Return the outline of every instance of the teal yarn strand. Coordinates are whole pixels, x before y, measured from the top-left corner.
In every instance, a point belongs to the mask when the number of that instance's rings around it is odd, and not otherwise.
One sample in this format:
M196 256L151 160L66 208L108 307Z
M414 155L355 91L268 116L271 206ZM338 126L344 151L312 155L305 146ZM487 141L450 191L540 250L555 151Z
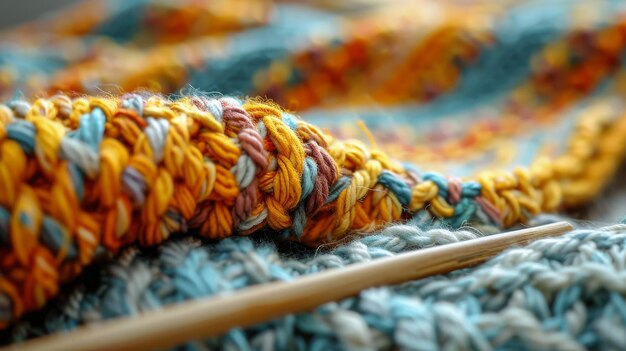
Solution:
M313 312L291 315L246 329L235 329L218 338L188 343L177 348L183 350L223 349L228 350L453 350L550 350L623 349L626 343L626 224L598 229L580 229L560 237L536 241L525 247L514 248L477 267L398 285L364 290L356 297L322 305ZM324 270L394 255L401 252L476 238L482 234L474 230L449 231L443 228L424 230L413 224L388 227L377 235L361 237L333 249L309 250L296 245L283 247L258 236L229 238L219 242L208 243L189 238L169 241L156 250L126 249L115 262L98 271L97 282L83 282L66 295L62 303L14 326L9 336L13 341L66 330L105 319L137 314L169 304L279 280L285 281ZM540 222L554 221L553 217L545 217Z

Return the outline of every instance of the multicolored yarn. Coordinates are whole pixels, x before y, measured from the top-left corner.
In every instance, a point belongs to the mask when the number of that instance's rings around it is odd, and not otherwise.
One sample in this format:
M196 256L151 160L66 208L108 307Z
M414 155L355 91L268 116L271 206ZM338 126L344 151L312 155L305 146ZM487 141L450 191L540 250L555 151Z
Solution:
M299 2L258 0L168 1L91 0L56 16L0 34L0 99L9 102L0 105L0 328L10 327L12 340L30 337L271 280L281 280L425 246L467 239L535 221L538 216L583 204L600 194L625 158L626 6L620 1L547 1L455 2L405 1L332 4L325 0ZM479 268L364 293L360 297L321 307L316 313L293 316L245 330L235 330L220 339L186 346L252 349L329 349L336 348L485 349L623 348L626 341L604 327L622 328L626 320L622 298L623 226L596 230L580 230L562 238L540 241L527 248L509 251ZM82 286L42 324L25 321L9 326L26 313L43 308L64 287L101 259L117 255L109 270L99 273L99 287ZM204 243L192 238L170 238L177 233L222 241ZM258 98L227 97L202 91L218 91L231 96L262 96ZM319 256L299 244L325 252Z
M178 348L182 350L226 349L243 350L453 350L547 350L622 349L625 344L626 316L624 312L624 257L626 253L626 225L616 225L598 230L580 229L561 237L537 241L526 247L510 249L479 267L389 287L365 290L357 297L321 306L313 312L291 315L246 329L235 329L216 339L192 342ZM136 314L189 299L212 295L278 280L283 281L323 270L394 255L401 252L473 238L480 234L474 231L422 230L415 225L390 226L377 235L365 237L331 250L313 251L288 247L280 250L272 240L237 237L209 244L189 239L168 241L154 254L133 248L125 250L117 262L102 270L97 278L72 290L66 302L49 310L39 322L22 322L13 328L11 336L14 340L73 329L80 324Z
M210 99L198 95L173 101L160 97L131 94L120 98L71 98L61 95L32 102L16 101L0 107L0 245L0 291L7 301L1 314L4 325L24 312L39 309L58 292L60 283L71 280L102 251L115 254L121 246L138 242L145 246L159 244L173 233L197 230L200 236L215 239L269 228L278 237L290 237L311 246L339 240L349 234L371 232L384 224L422 216L443 218L454 227L473 222L506 227L591 196L609 179L624 154L624 144L617 141L626 133L626 117L611 121L602 111L583 117L567 151L556 160L539 159L530 169L519 168L511 172L485 172L469 180L416 171L412 166L398 164L381 151L354 140L340 141L275 106L255 100L239 101L232 98ZM587 163L593 171L579 167Z
M56 17L7 32L1 38L4 45L0 61L1 94L8 98L21 91L29 96L42 92L55 93L59 90L91 94L148 89L162 93L176 93L190 84L197 89L235 95L266 96L291 109L301 111L320 107L392 105L411 103L428 105L447 95L453 95L458 104L468 108L471 97L500 95L525 82L534 90L524 90L514 99L526 104L548 99L560 105L572 100L572 93L588 91L615 70L624 47L624 5L617 1L598 1L590 8L585 1L502 1L497 3L444 1L402 1L391 3L375 1L368 8L347 9L336 6L318 6L321 1L310 1L307 5L253 0L210 1L187 0L171 3L161 0L91 0L74 8L60 12Z

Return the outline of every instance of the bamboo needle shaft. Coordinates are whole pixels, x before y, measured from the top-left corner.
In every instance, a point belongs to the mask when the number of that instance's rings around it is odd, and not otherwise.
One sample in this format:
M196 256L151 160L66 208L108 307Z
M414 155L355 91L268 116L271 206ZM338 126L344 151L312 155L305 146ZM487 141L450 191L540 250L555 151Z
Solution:
M256 286L226 295L192 301L167 307L159 311L149 312L137 317L118 319L79 328L75 331L43 337L21 344L10 346L2 350L50 351L55 350L146 350L176 346L186 341L204 338L221 334L235 327L243 327L270 320L287 314L310 310L321 304L355 295L361 290L374 286L388 285L448 272L480 263L513 245L523 245L535 239L562 234L574 228L566 221L550 224L407 253L362 264L357 264L304 277L291 282L278 282Z

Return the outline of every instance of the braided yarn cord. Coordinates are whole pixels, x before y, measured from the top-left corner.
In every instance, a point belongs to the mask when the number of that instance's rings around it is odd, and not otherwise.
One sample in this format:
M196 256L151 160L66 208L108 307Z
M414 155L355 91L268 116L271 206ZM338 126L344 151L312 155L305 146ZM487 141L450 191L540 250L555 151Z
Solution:
M467 222L507 227L526 220L532 216L593 195L588 189L600 189L617 167L625 145L614 141L626 132L626 118L610 118L606 108L585 115L572 136L572 146L557 160L540 159L529 169L518 168L512 172L486 172L471 179L448 178L432 173L418 173L413 167L400 165L381 151L354 140L341 141L269 103L256 100L216 99L194 96L171 101L161 97L132 94L118 99L89 97L71 99L62 95L32 102L15 101L0 108L0 290L3 326L25 312L38 309L58 293L60 283L71 280L100 254L117 252L120 247L137 242L145 246L157 245L174 233L196 231L200 236L215 239L267 229L277 238L288 237L312 246L337 241L348 234L370 232L386 223L426 216L440 218L457 227ZM594 172L574 166L588 163ZM584 152L580 152L580 140L586 142Z

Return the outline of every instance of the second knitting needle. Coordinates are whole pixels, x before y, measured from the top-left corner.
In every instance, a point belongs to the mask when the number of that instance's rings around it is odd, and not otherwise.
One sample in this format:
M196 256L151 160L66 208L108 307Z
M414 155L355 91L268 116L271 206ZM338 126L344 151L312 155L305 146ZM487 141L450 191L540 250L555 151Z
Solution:
M514 245L523 245L532 240L562 234L574 228L566 221L546 225L405 253L392 257L332 270L300 278L292 282L279 282L255 286L227 295L195 300L167 307L159 311L149 312L137 317L112 320L80 328L76 331L44 337L7 348L11 350L48 351L55 350L92 350L138 350L163 349L181 344L187 341L219 335L235 327L244 327L270 320L287 314L311 310L324 303L352 296L369 287L396 284L437 274L445 273L477 264Z

